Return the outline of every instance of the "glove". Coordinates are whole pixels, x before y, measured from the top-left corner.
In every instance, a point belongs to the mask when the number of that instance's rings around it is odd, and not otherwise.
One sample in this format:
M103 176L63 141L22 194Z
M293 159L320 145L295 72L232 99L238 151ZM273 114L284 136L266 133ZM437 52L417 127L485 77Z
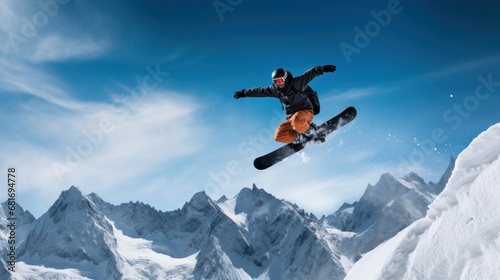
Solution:
M326 65L322 67L324 73L325 72L335 72L336 70L336 66L334 65Z
M236 99L244 97L246 97L245 92L245 90L238 90L240 91L236 91L233 96Z

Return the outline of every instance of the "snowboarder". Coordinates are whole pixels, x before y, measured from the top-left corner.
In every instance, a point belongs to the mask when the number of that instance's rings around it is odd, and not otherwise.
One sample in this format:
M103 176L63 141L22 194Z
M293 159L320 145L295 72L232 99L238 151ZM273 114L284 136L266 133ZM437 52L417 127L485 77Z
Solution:
M302 75L295 77L290 72L285 69L281 68L276 69L272 74L272 85L265 87L259 87L240 90L234 93L234 99L245 97L274 97L279 99L286 113L286 120L279 125L274 134L274 139L278 142L284 143L301 142L307 141L313 138L313 133L309 133L316 127L312 122L314 115L313 106L305 91L308 86L308 83L316 77L326 72L334 72L337 66L331 65L316 66L303 73Z

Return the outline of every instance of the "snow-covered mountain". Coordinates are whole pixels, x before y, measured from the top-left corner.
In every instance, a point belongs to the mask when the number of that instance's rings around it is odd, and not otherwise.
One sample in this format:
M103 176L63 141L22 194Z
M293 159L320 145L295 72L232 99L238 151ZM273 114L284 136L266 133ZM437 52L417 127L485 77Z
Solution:
M355 223L354 218L339 220L335 219L337 213L320 221L287 201L280 200L253 185L252 189L245 188L233 199L223 197L215 202L203 192L198 193L180 209L169 212L162 212L140 202L130 202L115 206L104 201L95 193L85 196L75 186L63 192L48 212L35 221L32 215L18 206L19 218L23 225L18 238L21 242L17 270L13 279L174 279L178 278L187 279L342 279L353 264L349 259L353 254L351 249L338 249L354 239L351 232L346 233L332 227L334 224L343 230ZM366 193L357 205L373 203L372 209L375 213L388 204L377 200L387 200L385 192L397 188L422 190L430 188L413 173L404 178L397 179L385 173L378 184L368 187ZM405 196L410 197L407 192L395 191L391 200L398 200ZM370 232L376 235L380 227L374 227ZM378 217L369 220L376 224ZM1 213L0 218L5 219L5 214Z
M245 188L233 199L222 198L215 202L203 192L198 193L180 209L170 212L162 212L142 203L127 203L116 206L105 202L95 194L83 195L75 186L63 192L51 208L35 222L31 221L28 233L23 236L22 244L19 249L16 270L12 275L14 279L229 279L343 279L347 271L352 265L336 246L328 232L317 224L316 218L288 202L280 200L255 186L251 189ZM2 279L7 274L3 270Z
M458 156L455 168L444 191L435 199L425 217L415 222L388 241L382 244L361 258L350 271L346 279L499 279L500 271L500 123L491 127L480 135Z
M84 197L76 187L72 187L68 190L64 191L48 211L38 219L34 228L29 234L19 250L19 257L35 264L57 263L57 267L80 267L85 266L84 270L90 271L84 275L94 278L99 275L106 278L119 278L122 274L117 268L117 241L113 232L113 227L109 220L103 215L91 201Z
M438 183L426 183L423 179L413 172L402 178L396 178L388 173L382 175L380 179L374 186L368 185L365 192L358 202L351 204L345 203L340 209L330 216L322 218L323 226L336 228L344 232L353 233L342 240L338 243L342 250L351 260L356 261L363 254L371 250L381 243L387 240L415 221L425 216L429 205L444 187L448 180L455 163L455 159L451 158L449 166Z
M387 173L374 185L369 185L358 202L344 205L332 215L318 219L291 203L277 198L257 187L245 188L231 200L223 197L215 201L202 192L198 193L179 210L163 212L140 202L113 205L103 201L97 194L84 195L75 186L63 192L47 213L35 221L30 213L17 206L19 218L22 223L18 233L18 262L12 279L345 279L459 279L494 279L492 275L500 275L500 267L497 261L500 256L499 184L500 180L500 123L479 136L456 160L452 159L448 168L438 183L427 183L413 172L399 179ZM4 262L0 272L0 279L8 279ZM7 223L3 207L0 212L1 227ZM1 242L5 241L6 231L0 231ZM6 248L3 243L0 251L4 254Z

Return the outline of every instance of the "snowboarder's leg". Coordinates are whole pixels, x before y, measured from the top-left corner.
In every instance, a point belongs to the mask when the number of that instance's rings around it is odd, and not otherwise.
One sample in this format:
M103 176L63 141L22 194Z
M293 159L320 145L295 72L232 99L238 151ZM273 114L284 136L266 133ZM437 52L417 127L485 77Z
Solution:
M314 112L311 110L301 110L292 115L290 119L292 125L295 129L297 133L301 134L307 131L309 127L309 124L312 120L314 116Z
M296 133L293 129L293 127L291 123L291 120L286 120L279 125L275 132L274 137L277 142L286 143L290 143L294 141L296 137Z
M290 119L285 121L279 125L275 132L274 138L277 142L286 143L292 143L296 139L298 134L303 134L309 127L309 123L313 120L314 114L312 110L301 110L292 115Z

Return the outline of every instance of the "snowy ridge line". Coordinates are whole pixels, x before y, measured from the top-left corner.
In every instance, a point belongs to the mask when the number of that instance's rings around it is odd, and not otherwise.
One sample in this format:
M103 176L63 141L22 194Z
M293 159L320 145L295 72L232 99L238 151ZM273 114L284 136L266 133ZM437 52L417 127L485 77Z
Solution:
M477 177L481 173L495 161L500 158L500 123L491 127L486 131L482 133L472 141L470 145L458 156L455 169L446 187L443 191L429 207L428 218L435 220L442 214L444 210L448 209L457 204L456 189L465 186L469 186Z
M280 200L254 185L252 189L245 188L233 199L222 198L216 202L202 192L198 193L180 209L169 212L158 211L146 204L132 202L115 205L105 202L95 194L83 195L79 189L73 186L63 192L49 210L37 220L19 208L19 214L25 214L22 220L29 224L28 232L20 232L20 236L26 236L19 266L20 271L12 279L193 279L239 279L243 280L258 279L342 279L352 264L337 247L334 240L325 229L316 224L316 217L307 214L297 206L284 200ZM0 268L0 280L4 277L5 263ZM5 220L2 207L0 220Z
M235 208L236 206L236 198L232 198L234 199L229 199L222 202L219 202L218 205L222 212L235 223L246 230L248 233L248 225L246 220L248 215L244 212L243 212L236 214Z

